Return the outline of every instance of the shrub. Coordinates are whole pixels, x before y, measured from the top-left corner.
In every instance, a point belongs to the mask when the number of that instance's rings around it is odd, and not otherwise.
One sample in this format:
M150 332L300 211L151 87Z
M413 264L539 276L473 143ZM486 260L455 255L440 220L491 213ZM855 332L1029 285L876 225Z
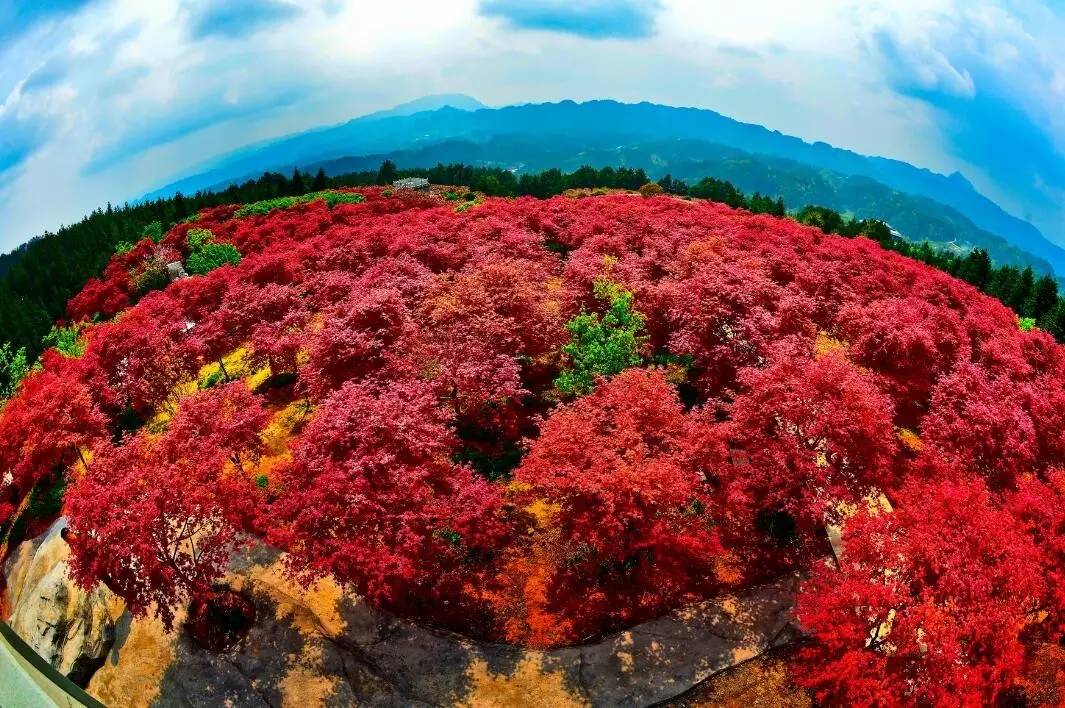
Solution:
M339 204L356 204L365 201L365 196L356 192L345 192L334 190L326 190L298 196L280 197L261 201L245 205L238 209L234 214L235 218L266 215L275 210L284 209L318 200L324 201L330 209Z
M661 185L653 182L649 182L640 187L639 192L643 197L654 197L663 195L665 192Z
M365 201L365 196L359 193L351 192L344 192L332 190L326 190L324 191L312 193L300 198L301 202L307 202L314 201L319 199L323 200L330 209L334 208L337 204L357 204Z
M251 216L261 216L269 214L271 211L279 209L287 209L299 203L299 198L295 197L278 197L248 204L241 207L234 214L234 218L241 218Z
M189 255L185 265L187 272L191 275L203 275L223 265L230 264L238 264L241 259L240 253L233 244L221 243L207 243L203 247Z
M43 338L43 343L47 346L53 347L66 357L75 358L82 356L85 350L85 342L81 333L83 326L76 323L67 327L53 326L50 332Z
M213 239L213 235L211 231L207 229L196 228L189 230L186 236L187 242L190 248L194 251L201 248Z
M165 263L150 261L131 272L131 285L136 292L143 294L155 290L160 290L166 287L170 282Z
M704 591L716 582L714 567L722 550L715 527L713 494L699 470L697 448L691 442L699 438L699 419L686 415L675 391L660 371L629 369L599 387L594 392L558 409L546 422L514 476L517 483L530 486L530 496L557 508L552 521L561 536L551 579L552 596L581 637L596 631L608 618L630 622L657 615L687 593Z
M236 264L240 262L241 257L239 252L233 244L213 242L213 233L207 229L191 229L186 236L191 251L185 262L186 271L191 275L203 275L225 264Z

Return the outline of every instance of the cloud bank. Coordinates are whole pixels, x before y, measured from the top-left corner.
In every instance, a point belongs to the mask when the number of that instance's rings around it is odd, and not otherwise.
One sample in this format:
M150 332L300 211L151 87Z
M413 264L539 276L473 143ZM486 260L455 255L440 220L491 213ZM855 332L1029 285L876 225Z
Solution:
M562 32L590 38L640 38L652 34L655 16L661 9L660 3L654 0L546 0L542 2L529 2L525 0L485 0L481 5L481 11L487 16L504 18L513 28Z
M428 94L467 93L490 105L571 99L611 98L703 107L811 140L901 159L942 172L960 170L989 196L1053 234L1065 223L1065 48L1065 20L1050 0L812 0L801 3L748 0L740 5L722 0L541 0L342 2L338 0L198 0L66 0L56 3L17 2L0 8L0 250L9 249L44 229L55 229L104 203L132 199L228 151L285 133L344 120Z

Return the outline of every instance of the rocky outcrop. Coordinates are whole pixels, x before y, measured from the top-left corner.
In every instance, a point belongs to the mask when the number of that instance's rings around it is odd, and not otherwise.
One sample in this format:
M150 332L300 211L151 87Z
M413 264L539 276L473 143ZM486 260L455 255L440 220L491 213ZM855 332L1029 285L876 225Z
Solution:
M228 580L256 603L257 620L247 637L227 652L204 652L181 631L167 633L156 620L122 621L112 655L90 683L89 692L113 708L129 706L522 706L646 706L675 698L716 673L792 639L795 633L790 617L795 580L789 577L741 595L705 602L588 645L549 651L532 651L504 645L474 642L453 634L424 628L381 613L329 581L306 590L294 585L282 574L276 554L261 548L240 559Z
M113 643L116 619L125 611L122 602L102 586L86 593L68 578L69 547L60 535L66 521L59 519L46 533L20 545L6 563L8 623L34 650L60 672L67 675L76 683L84 686L103 662Z
M150 706L488 706L646 706L673 700L716 674L791 640L797 633L790 616L796 580L792 576L738 595L707 601L587 645L542 652L471 640L454 634L425 628L376 611L352 593L327 580L309 589L293 584L282 571L279 554L262 546L238 554L227 582L254 602L257 617L247 636L226 652L206 652L179 628L169 632L155 618L132 618L105 588L85 594L67 579L67 547L60 536L61 522L36 540L22 544L6 567L12 626L40 653L63 671L84 677L98 666L88 685L88 692L112 708L138 708Z

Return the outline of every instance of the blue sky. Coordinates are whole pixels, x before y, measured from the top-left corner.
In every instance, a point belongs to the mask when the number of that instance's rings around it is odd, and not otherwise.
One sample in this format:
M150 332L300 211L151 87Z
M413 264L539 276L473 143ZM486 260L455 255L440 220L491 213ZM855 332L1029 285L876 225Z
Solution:
M1003 207L1053 233L1065 232L1065 2L1058 0L744 0L467 0L372 3L335 0L0 0L0 249L7 250L37 233L74 220L99 205L134 198L219 154L278 135L343 120L429 94L467 93L490 105L569 99L610 98L704 107L797 136L903 160L945 173L959 170Z

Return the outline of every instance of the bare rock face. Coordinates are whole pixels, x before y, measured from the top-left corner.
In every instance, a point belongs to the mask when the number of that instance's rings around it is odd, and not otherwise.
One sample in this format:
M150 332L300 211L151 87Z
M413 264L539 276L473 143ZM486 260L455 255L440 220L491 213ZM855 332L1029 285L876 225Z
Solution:
M278 554L262 547L243 554L232 566L228 583L254 601L257 619L246 637L229 650L214 653L200 648L180 628L168 633L157 620L121 618L111 655L89 684L89 692L112 708L151 706L524 706L644 706L671 700L717 673L795 638L791 612L796 580L789 577L738 596L719 598L679 611L592 644L549 651L532 651L510 646L472 641L454 634L427 629L377 611L333 582L324 581L308 590L292 584L281 572Z
M66 674L76 683L84 685L103 662L114 640L115 620L124 610L124 604L102 585L87 593L68 578L69 547L60 535L66 520L60 519L44 534L19 546L6 563L8 623L33 649L60 672Z
M790 618L796 580L790 576L740 595L709 600L588 645L541 652L474 640L422 627L377 611L339 585L326 580L307 590L286 579L278 553L261 546L240 554L233 562L227 582L254 602L257 618L246 637L222 653L204 650L181 629L182 616L170 633L155 618L132 619L120 602L103 586L86 593L67 579L68 548L61 537L62 519L43 535L20 546L7 563L9 621L16 632L57 669L88 685L89 692L112 708L159 706L550 706L646 706L673 700L716 674L791 640L798 633Z

